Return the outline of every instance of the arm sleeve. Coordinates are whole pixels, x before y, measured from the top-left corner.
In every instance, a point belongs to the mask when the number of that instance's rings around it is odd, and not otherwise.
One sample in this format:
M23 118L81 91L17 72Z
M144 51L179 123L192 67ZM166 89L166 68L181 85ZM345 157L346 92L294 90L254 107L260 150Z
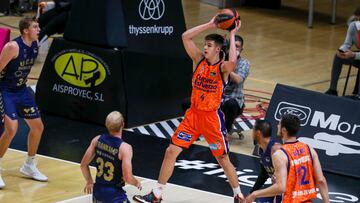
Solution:
M344 43L340 46L340 49L345 51L350 50L350 49L355 42L354 42L352 37L356 35L357 37L357 32L355 22L353 22L349 25L346 36Z
M264 165L261 165L260 170L260 172L256 181L253 187L250 191L251 194L252 192L260 189L264 184L269 177L268 173L267 172L263 166Z
M245 59L245 60L240 63L237 64L238 68L237 66L235 73L237 74L241 77L242 81L245 81L247 77L249 74L250 65L249 61Z

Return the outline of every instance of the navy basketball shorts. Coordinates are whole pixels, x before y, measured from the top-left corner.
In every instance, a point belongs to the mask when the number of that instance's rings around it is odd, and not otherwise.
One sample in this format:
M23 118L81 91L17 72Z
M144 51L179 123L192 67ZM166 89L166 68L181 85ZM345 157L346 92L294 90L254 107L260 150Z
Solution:
M12 92L13 91L0 91L1 95L3 104L3 108L5 115L7 115L10 119L15 120L19 118L31 119L40 118L40 113L38 107L35 102L35 99L33 95L27 88L23 88L23 89Z
M256 201L255 199L256 203L281 203L282 201L282 196L278 195L280 196L270 197L257 198Z
M130 202L127 198L126 192L121 188L99 184L96 184L95 182L93 189L93 202L101 202L108 203L106 202L117 203L130 203Z

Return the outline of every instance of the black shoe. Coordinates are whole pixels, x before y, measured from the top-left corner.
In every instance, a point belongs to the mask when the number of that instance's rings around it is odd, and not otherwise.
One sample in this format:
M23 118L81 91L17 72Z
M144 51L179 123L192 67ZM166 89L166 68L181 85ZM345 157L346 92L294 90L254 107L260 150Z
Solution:
M338 96L338 94L336 90L329 89L324 93L330 95Z
M139 195L135 195L133 198L136 202L143 203L161 203L162 198L157 198L152 191L148 194L143 196Z
M232 136L240 138L239 139L239 140L243 140L244 139L244 135L243 135L241 130L237 130L233 129L234 130L231 130L229 134Z

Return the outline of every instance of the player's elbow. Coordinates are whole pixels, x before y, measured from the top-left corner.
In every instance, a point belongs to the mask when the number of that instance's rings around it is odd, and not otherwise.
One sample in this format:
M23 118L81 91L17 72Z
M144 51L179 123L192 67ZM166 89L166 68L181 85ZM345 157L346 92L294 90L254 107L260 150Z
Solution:
M189 39L188 35L187 35L185 31L182 35L182 39L183 41Z
M278 194L280 194L284 193L286 189L286 185L284 184L276 184L276 190Z
M83 169L88 167L88 164L81 162L80 164L80 168Z
M316 184L319 185L327 185L327 182L325 177L323 176L320 177L316 179Z

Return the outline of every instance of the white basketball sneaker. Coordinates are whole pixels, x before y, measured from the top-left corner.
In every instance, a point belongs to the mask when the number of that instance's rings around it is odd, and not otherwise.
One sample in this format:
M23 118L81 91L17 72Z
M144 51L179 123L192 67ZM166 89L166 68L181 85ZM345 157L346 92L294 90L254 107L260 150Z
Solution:
M48 177L41 173L37 168L35 164L31 165L29 165L25 163L20 169L20 172L24 175L38 181L48 181Z
M0 170L0 189L4 188L5 186L5 184L1 176L1 167Z

